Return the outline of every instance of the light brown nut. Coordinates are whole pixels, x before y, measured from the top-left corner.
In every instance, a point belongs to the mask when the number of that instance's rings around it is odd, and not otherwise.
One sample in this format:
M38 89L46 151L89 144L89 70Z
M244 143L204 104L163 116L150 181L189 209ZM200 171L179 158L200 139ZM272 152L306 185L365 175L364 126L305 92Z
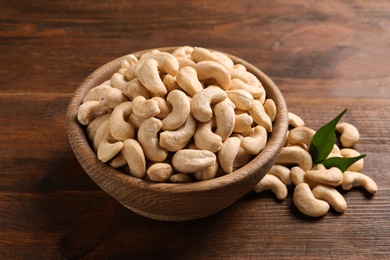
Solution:
M112 87L116 88L122 91L123 92L126 88L129 81L125 78L125 76L117 72L112 75L111 80Z
M161 52L157 50L153 50L148 53L144 54L136 64L135 73L139 78L140 76L140 70L143 65L149 60L153 59L153 60L157 61L157 68L159 72L165 73L174 76L176 75L179 68L179 64L176 58L171 54L167 52Z
M240 64L236 64L234 67L229 69L230 74L232 79L238 79L244 83L250 86L253 91L257 93L258 90L255 89L260 89L262 94L263 92L264 94L264 89L260 81L255 75L250 72L246 70L246 67ZM254 97L259 97L259 95L254 95ZM248 92L252 93L251 91Z
M234 127L233 132L238 133L248 133L250 130L253 123L253 118L247 113L243 113L237 114L236 112L235 119L235 123Z
M264 105L264 109L266 113L270 118L272 122L273 122L276 116L277 110L275 102L271 99L269 98L265 100Z
M211 120L207 122L198 122L196 130L194 134L194 142L197 148L203 150L207 150L212 152L216 152L220 150L222 146L222 139L219 135L215 134L212 130L213 126L213 121L215 120Z
M223 89L226 90L230 89L231 84L231 80L229 71L219 63L212 61L201 61L195 65L195 68L197 72L198 78L200 80L213 79L215 80L217 85Z
M165 86L168 92L169 92L176 89L180 89L180 87L177 82L174 76L170 75L171 74L166 74L163 79L163 83Z
M258 86L254 86L247 83L238 78L232 78L231 82L231 86L230 89L233 90L244 90L248 92L255 98L265 97L265 91L262 85Z
M123 94L121 90L102 84L89 90L85 97L83 99L83 103L90 101L99 101L102 106L107 107L113 109L119 104L128 100L126 96Z
M241 147L240 148L238 154L237 153L235 160L234 158L233 167L235 169L237 169L243 166L249 162L251 160L252 156Z
M150 92L143 86L141 82L138 78L134 78L128 83L126 88L123 91L124 94L132 101L135 97L139 96L143 96L145 99L149 99L150 97Z
M272 122L270 118L266 113L263 105L260 101L256 100L254 100L251 109L249 110L249 114L254 118L252 119L259 125L263 126L267 131L268 132L272 132Z
M293 197L293 201L295 205L298 209L300 211L306 215L313 217L317 217L324 216L328 211L330 207L328 203L326 201L317 199L314 196L308 184L306 183L301 183L296 186L294 190Z
M345 158L350 158L360 156L361 154L357 151L351 148L344 148L340 150L340 152L341 156ZM346 169L349 171L361 172L363 170L364 166L364 158L360 159L348 167L350 168Z
M258 193L259 193L266 190L271 190L276 196L279 200L283 200L287 197L288 191L286 186L280 179L275 176L270 174L266 174L261 180L254 188L253 190Z
M168 151L174 152L184 148L188 143L193 136L195 132L196 128L196 122L194 118L189 114L186 121L185 122L182 126L175 130L169 131L164 131L160 133L159 146L164 149Z
M212 53L217 59L219 63L229 70L233 68L234 66L234 64L233 60L226 55L220 52L216 51L212 51Z
M224 141L221 148L218 152L218 158L220 165L222 168L224 172L229 173L233 172L234 169L233 166L234 161L240 149L241 144L241 140L237 137L230 137Z
M109 161L109 165L114 168L119 168L124 166L127 165L127 162L122 153L123 152L118 153L114 158ZM123 151L123 148L122 149Z
M347 204L343 196L333 187L332 186L319 184L315 186L312 190L313 195L316 199L323 200L327 202L338 212L343 212L347 209Z
M109 124L108 120L102 123L97 130L93 141L93 146L97 154L98 159L103 162L107 162L113 158L119 153L123 146L123 143L119 141L116 141L111 135L109 131Z
M190 46L182 46L180 47L179 47L172 52L172 55L176 57L176 58L180 57L184 57L191 58L191 53L193 52L194 48Z
M215 133L220 136L221 136L222 140L223 141L227 139L232 133L235 125L235 113L234 109L226 99L222 101L215 104L213 110L216 122L216 128Z
M143 121L144 121L148 118L141 117L137 115L134 113L133 113L129 116L128 121L128 122L134 126L135 130L138 130L140 127Z
M215 154L209 151L205 150L183 149L178 151L173 155L172 160L172 164L174 168L177 172L184 173L191 173L198 172L207 168L211 166L216 163L216 158Z
M326 184L332 186L338 186L342 184L343 180L343 174L339 168L335 167L331 167L330 169L321 169L307 170L305 176L309 179L313 181L317 182L321 184Z
M176 173L178 174L173 174L170 178L170 182L175 183L188 183L192 182L192 179L190 175L181 173Z
M114 139L115 139L119 141L123 141L127 139L134 138L135 134L135 130L133 125L127 121L129 116L132 112L132 102L128 101L123 103L122 103L115 108L112 113L109 119L109 130Z
M212 179L216 177L219 166L218 160L217 158L216 163L209 167L200 171L194 173L194 175L195 179L199 181L203 181Z
M345 147L351 147L357 143L359 141L360 137L359 131L358 131L356 127L351 124L345 122L341 122L336 125L336 131L340 132L341 133L340 140L341 144Z
M306 174L304 170L303 170L298 166L293 166L290 171L290 175L292 182L295 186L299 185L301 183L307 183L311 188L315 187L318 183L313 181L309 179L305 176Z
M176 78L177 83L180 87L182 89L189 95L192 97L197 93L203 89L203 87L199 80L198 81L197 73L195 69L189 66L185 67L184 67L179 70L177 75Z
M142 96L138 96L133 99L132 107L133 113L140 117L147 118L157 116L160 112L159 103L154 99L146 99Z
M164 119L167 115L171 113L172 109L172 107L164 98L160 97L152 97L152 99L157 101L159 109L160 109L160 113L155 116L160 119Z
M287 140L289 145L299 145L306 149L308 152L311 142L311 141L315 133L315 131L307 127L303 126L297 126L289 131L289 134Z
M305 124L301 117L300 117L297 115L291 112L288 112L288 121L290 126L294 127L305 126Z
M162 127L162 121L156 118L152 117L143 121L138 131L138 140L143 149L144 153L149 160L153 162L163 162L166 158L168 154L166 150L162 149L159 145L158 134Z
M312 168L312 159L309 153L304 149L298 146L288 146L282 148L280 153L275 163L277 164L286 165L298 165L302 170L306 171Z
M213 51L211 51L207 49L199 47L195 47L192 53L191 54L191 59L195 61L197 63L203 61L207 61L205 60L217 62L224 66L226 68L233 68L234 64L232 60L227 56L219 52Z
M253 96L250 93L245 90L239 89L235 90L226 90L228 98L234 103L237 109L245 110L249 110L252 106L253 100L254 100Z
M103 107L99 101L87 101L79 106L77 116L78 121L83 125L88 125L95 119L105 114L111 113L112 109L108 107L104 106Z
M167 96L167 102L171 104L172 110L162 121L162 128L165 132L165 130L174 130L182 126L186 121L191 111L190 102L187 96L183 91L177 90L172 90Z
M144 63L139 69L137 74L140 81L146 89L148 89L153 95L158 96L163 96L167 94L167 89L161 79L159 73L158 67L158 63L156 60L152 59L147 59Z
M252 155L256 155L262 150L263 150L267 142L267 133L264 127L257 125L256 127L252 128L248 136L244 137L242 141L241 142L241 147L247 152Z
M208 86L208 87L200 91L194 95L190 103L191 111L192 115L200 122L207 122L212 118L213 114L212 110L211 105L222 101L227 98L227 94L224 90L217 86Z
M362 173L350 171L346 171L343 173L343 177L342 188L345 190L349 190L355 187L363 187L369 192L374 195L378 190L377 183L376 185L375 181L368 176Z
M195 68L196 63L194 61L187 57L177 57L177 59L179 63L179 69L181 69L188 66L194 68Z
M286 185L288 185L292 184L292 180L290 174L291 170L288 167L281 165L274 164L271 168L267 173L267 174L276 176L277 177Z
M137 78L136 77L135 73L136 63L132 64L129 64L129 65L123 75L124 75L125 79L129 81L135 79L133 78Z
M149 179L156 182L168 182L174 173L173 167L168 163L154 163L147 169L146 173Z
M108 121L111 115L112 114L106 114L99 116L89 123L87 127L86 131L88 138L91 142L94 140L95 135L98 128L103 122Z
M144 178L146 170L146 163L145 156L143 150L141 146L136 140L132 139L128 139L123 142L124 145L122 149L122 153L128 165L130 170L130 174L138 178Z

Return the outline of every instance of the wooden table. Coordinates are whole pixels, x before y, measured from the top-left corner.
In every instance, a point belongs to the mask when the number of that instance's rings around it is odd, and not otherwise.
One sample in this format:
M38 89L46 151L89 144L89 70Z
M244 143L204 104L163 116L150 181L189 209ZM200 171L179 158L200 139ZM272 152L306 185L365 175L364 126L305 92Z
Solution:
M288 1L284 0L272 1L246 0L240 1L156 1L47 1L43 0L29 1L1 0L0 5L0 252L0 259L94 259L165 258L192 259L259 258L282 259L302 258L385 259L390 255L390 1ZM292 189L286 201L277 201L271 192L258 194L250 193L219 214L199 220L175 223L150 220L132 213L102 191L84 172L75 157L68 143L65 124L66 109L73 92L86 76L102 64L125 54L149 48L182 45L200 46L220 50L240 57L252 63L268 74L280 88L284 95L290 111L301 116L309 127L316 129L348 107L348 111L343 120L355 125L360 131L361 139L355 149L367 155L363 172L372 177L379 186L379 193L372 198L360 188L344 193L349 208L343 214L338 214L331 210L325 217L316 219L306 217L299 213L292 201Z

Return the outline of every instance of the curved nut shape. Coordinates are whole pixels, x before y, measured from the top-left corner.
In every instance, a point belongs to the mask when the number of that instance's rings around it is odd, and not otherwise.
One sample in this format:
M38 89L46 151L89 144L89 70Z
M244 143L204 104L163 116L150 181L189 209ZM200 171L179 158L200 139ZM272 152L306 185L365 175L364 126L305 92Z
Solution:
M217 62L224 66L226 68L233 68L234 64L232 60L227 56L222 53L214 51L211 51L207 49L200 47L195 47L192 52L191 55L191 59L197 63L201 62L202 61L212 61Z
M176 58L171 54L167 52L161 52L158 50L153 50L148 53L145 53L136 64L135 73L139 78L139 76L141 67L149 60L154 60L157 62L157 66L158 71L169 74L173 76L175 76L176 75L179 68L179 64Z
M240 79L236 78L232 78L231 83L231 90L244 90L250 93L254 98L258 98L266 96L265 95L265 91L262 85L258 86L254 86L246 83Z
M241 147L240 147L239 151L235 159L234 160L233 164L233 168L236 169L241 167L248 163L251 160L252 156Z
M181 57L191 58L191 53L193 52L194 48L190 46L183 46L179 47L172 52L172 55L176 57L176 58Z
M328 211L330 207L328 203L326 201L317 199L314 196L308 184L306 183L301 183L295 187L293 195L293 201L295 205L298 209L300 211L306 215L313 217L317 217L324 216Z
M156 182L168 182L174 173L173 167L170 164L166 163L154 163L147 169L146 173L149 179Z
M235 113L234 109L227 100L226 98L225 100L215 104L213 110L216 121L216 128L215 133L220 136L221 136L222 140L223 141L227 139L232 133L235 125Z
M362 173L349 171L345 171L343 174L343 179L342 188L345 190L349 190L355 187L363 187L369 192L374 195L378 190L377 183L376 185L375 181L368 176Z
M245 110L249 110L252 106L252 104L254 100L253 96L248 92L244 90L239 89L235 90L226 90L228 98L234 103L237 109Z
M127 162L122 153L121 151L119 154L112 159L109 163L110 166L114 168L119 168L124 166L127 165ZM123 151L123 148L122 149Z
M163 79L163 83L165 86L168 92L170 92L177 89L180 89L180 87L177 82L174 76L170 75L171 74L166 74Z
M288 185L292 184L292 180L290 174L291 170L288 167L281 165L274 164L271 168L267 173L267 174L276 176L277 177L286 185Z
M135 130L133 125L126 121L132 112L132 102L128 101L123 103L122 103L115 108L112 113L109 119L109 129L111 134L114 138L115 139L119 141L123 141L127 139L134 138L135 134Z
M191 183L192 181L192 179L190 175L182 173L176 173L178 174L173 174L170 178L170 182L175 183Z
M262 150L263 150L267 142L267 133L264 127L257 125L256 127L252 128L248 136L244 137L242 141L241 142L241 147L247 152L252 155L256 155Z
M107 162L116 156L121 150L123 146L123 142L119 141L116 141L111 135L109 131L109 128L108 121L104 121L99 127L96 132L93 142L93 146L97 154L98 159L104 163Z
M188 66L181 68L178 72L176 76L176 81L180 88L184 90L186 93L192 97L197 93L203 89L203 87L199 80L198 81L197 73L195 69L189 66Z
M325 169L321 169L307 170L306 173L306 177L311 180L322 184L326 184L332 186L338 186L342 184L343 180L343 174L340 169L336 167L333 167L329 169L323 168Z
M216 158L215 154L209 151L205 150L183 149L178 151L173 155L172 160L172 164L175 170L181 173L191 173L198 172L207 168L215 164L216 162Z
M183 125L179 128L175 130L171 131L165 131L161 133L160 134L159 146L164 149L168 151L174 152L183 149L188 143L193 136L195 132L196 128L196 122L194 118L190 115L189 116L188 114L187 119Z
M159 103L154 99L146 99L142 96L138 96L133 99L132 107L133 113L140 117L147 118L157 116L160 112Z
M213 116L213 112L210 104L214 104L220 102L227 98L227 94L224 90L217 86L208 86L208 87L200 91L194 95L190 103L191 111L192 115L200 122L206 122L210 120Z
M211 120L207 122L199 122L195 132L194 135L194 142L196 147L201 150L207 150L212 152L216 152L220 150L222 146L222 139L219 135L215 134L212 130L213 124L213 120Z
M264 89L260 81L255 75L250 72L246 70L246 67L240 64L236 64L233 68L229 69L230 74L232 79L237 79L246 84L247 85L251 86L252 90L257 93L258 90L255 89L260 89L261 92L265 94ZM254 97L259 97L259 95L254 95Z
M289 131L289 136L288 134L287 140L290 145L299 145L303 147L308 151L311 143L311 141L315 133L315 131L307 127L303 126L298 126Z
M102 106L105 106L113 109L119 104L128 100L126 96L122 93L122 91L116 88L115 88L103 84L98 86L91 89L83 99L83 103L90 101L99 101Z
M359 131L358 131L356 127L351 124L343 122L342 123L338 123L336 126L336 131L340 132L341 133L340 140L341 144L345 147L351 147L357 143L359 141L360 137Z
M270 118L265 111L264 108L263 104L259 101L258 100L254 100L252 104L252 106L249 111L249 113L253 118L254 121L259 125L263 126L267 131L268 132L272 132L272 122Z
M212 179L216 177L218 171L219 165L218 160L217 158L216 163L209 167L200 171L194 173L194 176L196 180L201 181Z
M149 99L150 98L150 94L149 90L144 87L141 82L138 78L134 78L128 83L126 88L123 91L123 92L131 101L135 99L134 98L138 96L143 96L145 99Z
M253 123L253 119L249 114L245 113L240 113L242 114L236 114L235 117L235 123L234 127L233 132L238 133L248 133L251 129L251 127Z
M349 148L344 148L340 150L341 157L348 158L359 156L360 154L359 152L353 149ZM364 158L360 159L351 165L350 166L348 169L350 171L360 172L363 170L364 166Z
M132 139L128 139L123 142L124 145L122 149L122 153L128 165L130 170L130 174L138 178L144 178L146 169L146 163L145 156L143 150L141 146L136 140Z
M150 161L155 162L161 162L165 160L168 154L166 150L162 149L159 145L158 134L162 127L162 121L156 118L152 117L143 121L138 131L138 140L143 149L146 156Z
M188 66L191 67L195 69L196 63L192 60L190 58L184 57L177 57L177 59L179 63L179 69L181 69Z
M197 72L198 78L200 80L213 79L216 81L217 85L221 87L222 89L226 90L230 89L231 84L231 80L229 71L219 63L212 61L202 61L198 63L196 63L195 68Z
M234 161L240 149L241 141L238 137L230 137L224 141L221 148L218 152L218 158L220 165L222 168L224 172L229 173L233 172L234 169L233 166Z
M115 72L111 78L111 81L112 87L116 88L122 91L123 92L126 88L129 81L125 78L125 76L117 72L116 74Z
M311 188L317 186L315 185L319 184L309 179L305 176L306 174L299 166L295 166L291 168L290 172L290 176L292 183L296 186L300 184L301 183L307 183Z
M112 109L108 107L104 106L103 107L99 101L87 101L79 106L77 116L78 121L83 125L88 125L96 118L102 115L109 113L111 113Z
M168 103L164 98L160 97L152 97L152 99L157 101L159 109L160 109L160 113L155 116L160 119L164 119L167 115L171 113L172 109L171 105L169 104Z
M273 122L276 116L277 110L275 102L271 99L269 98L265 100L264 105L264 109L266 113L270 118L272 122Z
M278 164L286 165L297 164L302 170L306 171L312 168L312 159L309 153L304 149L300 147L296 146L288 146L282 148L280 153L275 163Z
M147 59L144 63L139 69L138 73L138 77L141 82L145 87L147 89L156 96L163 96L167 94L167 89L161 79L159 73L158 67L158 63L156 60L152 59Z
M338 212L343 212L347 209L347 204L344 198L334 187L326 185L320 185L322 184L315 186L312 190L313 195L316 199L323 200L327 202Z
M103 122L108 121L111 115L112 114L106 114L99 116L89 123L86 129L86 131L88 138L91 142L93 142L96 132L99 127Z
M305 124L301 117L300 117L297 115L291 112L288 112L289 125L293 127L305 126Z
M288 191L286 186L280 179L275 176L270 174L266 174L260 182L255 186L253 190L258 193L259 193L266 190L271 190L276 196L279 200L283 200L287 197Z
M179 90L172 90L167 96L167 102L169 102L172 106L172 110L162 121L162 129L165 130L174 130L182 126L186 121L191 111L190 105L190 101L185 93Z

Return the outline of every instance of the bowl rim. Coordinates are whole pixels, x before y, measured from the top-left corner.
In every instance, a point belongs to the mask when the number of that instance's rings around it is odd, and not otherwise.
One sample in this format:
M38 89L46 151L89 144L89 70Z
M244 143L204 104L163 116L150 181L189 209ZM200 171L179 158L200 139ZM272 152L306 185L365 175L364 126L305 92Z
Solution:
M107 173L107 181L116 182L130 186L135 186L139 189L144 189L172 194L198 192L217 189L235 184L249 178L253 177L258 169L268 165L270 168L274 162L284 143L288 127L288 112L286 103L280 90L272 80L262 71L250 63L233 55L218 50L233 60L235 64L239 63L243 65L260 80L266 90L266 95L271 96L277 107L276 117L273 123L274 128L267 141L265 148L249 162L245 165L234 171L225 175L208 180L189 183L159 183L137 178L122 172L98 160L96 154L91 147L87 139L84 128L77 120L77 110L87 92L96 85L96 79L101 83L110 78L120 67L121 62L129 55L132 54L138 58L143 54L152 50L157 49L161 51L170 52L182 46L175 47L161 47L139 51L127 54L106 63L101 66L91 73L78 87L75 91L69 103L66 116L66 124L68 139L74 153L79 162L88 175L100 186L99 181L102 177L91 173L90 170L100 168ZM259 180L263 177L265 173L259 177Z

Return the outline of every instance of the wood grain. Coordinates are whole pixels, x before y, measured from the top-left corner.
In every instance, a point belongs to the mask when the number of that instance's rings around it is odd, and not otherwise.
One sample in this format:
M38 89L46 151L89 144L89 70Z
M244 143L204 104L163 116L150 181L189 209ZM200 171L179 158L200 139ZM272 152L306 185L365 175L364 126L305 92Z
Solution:
M329 259L387 259L390 255L390 177L390 119L390 2L378 0L370 1L298 1L276 0L212 1L208 0L190 1L110 1L22 1L2 0L0 6L0 252L2 259L94 259L163 258L196 259L202 258ZM364 172L377 181L379 193L371 198L364 190L358 189L343 193L349 206L344 215L331 211L323 218L315 219L305 217L296 210L291 200L292 189L286 201L279 202L268 192L260 194L250 193L219 214L201 220L179 223L166 223L143 218L126 209L99 188L85 173L76 159L68 143L65 126L66 109L72 94L85 77L104 63L128 53L150 48L183 45L194 45L220 50L242 58L255 65L272 78L284 94L289 110L301 116L309 127L316 129L347 107L348 111L343 120L355 124L361 132L361 139L356 149L366 155Z

